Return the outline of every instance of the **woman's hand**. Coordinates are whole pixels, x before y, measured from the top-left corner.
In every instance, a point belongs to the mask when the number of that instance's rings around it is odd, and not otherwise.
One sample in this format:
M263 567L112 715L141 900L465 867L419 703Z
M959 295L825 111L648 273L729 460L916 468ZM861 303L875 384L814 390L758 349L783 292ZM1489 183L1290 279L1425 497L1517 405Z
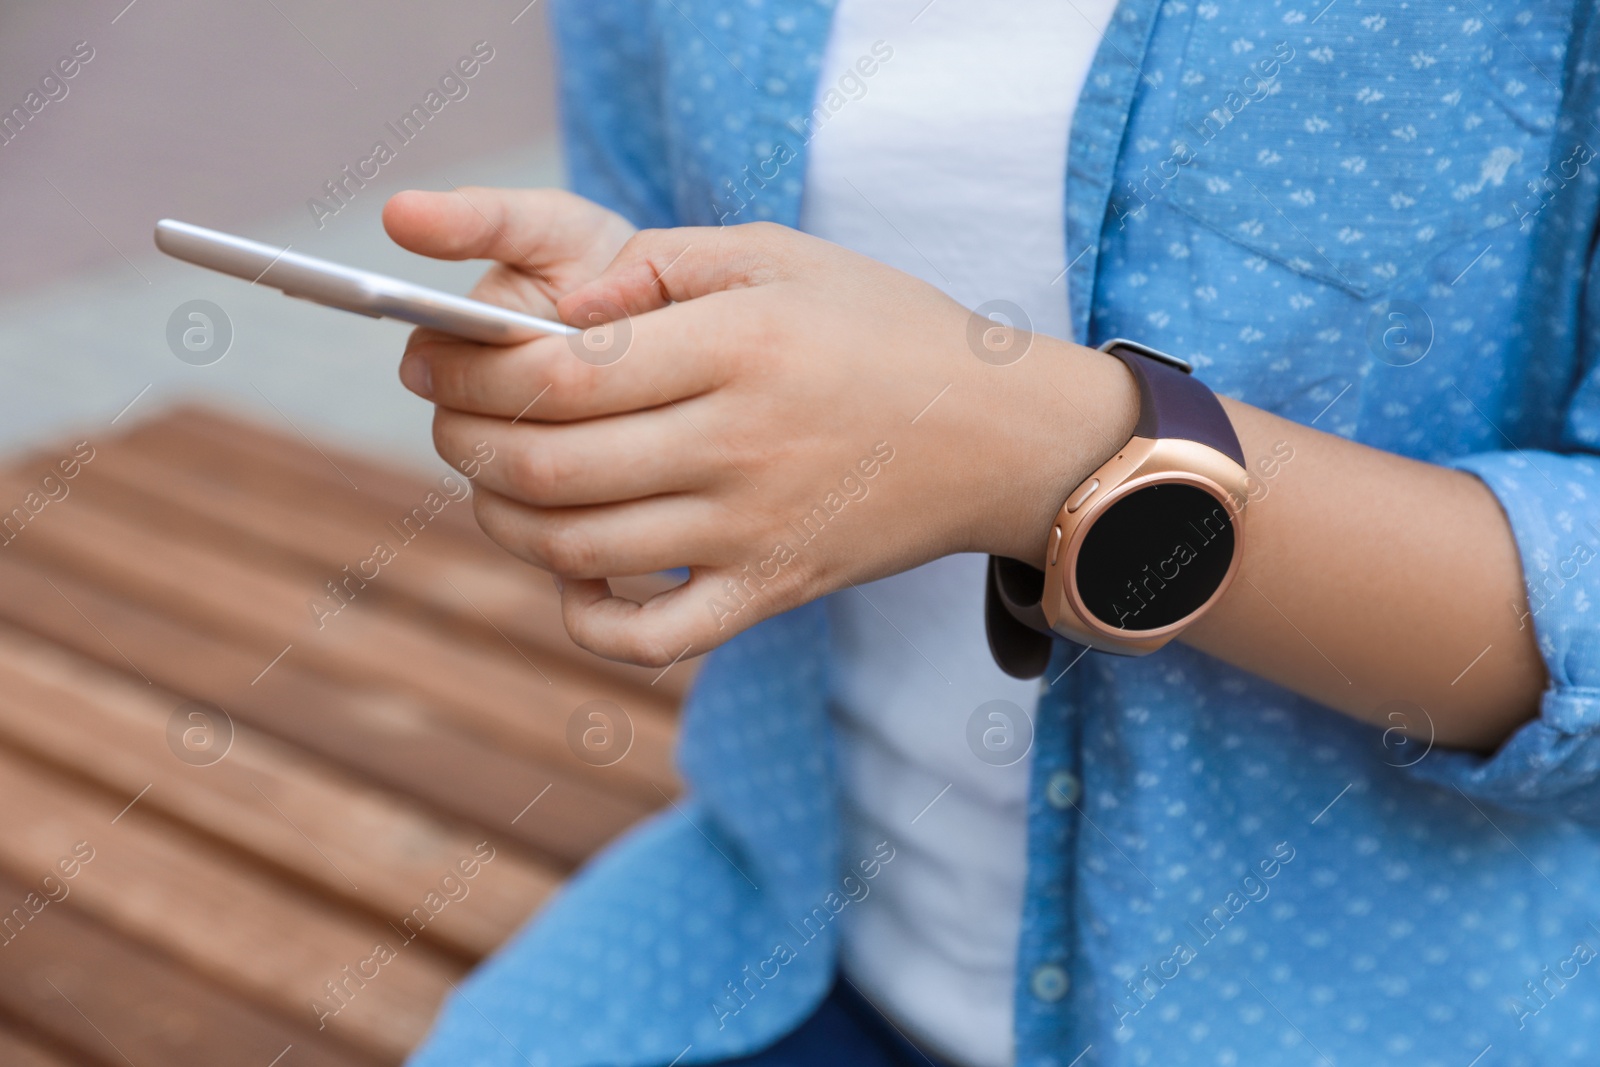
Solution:
M569 324L602 324L580 336L545 338L500 351L419 333L407 351L402 376L439 405L434 434L441 456L455 464L486 440L503 459L482 468L474 500L479 523L500 545L563 579L565 623L577 643L604 656L657 666L709 649L758 621L840 588L902 571L949 553L971 550L1036 559L1061 498L1129 437L1136 403L1131 376L1112 358L1068 343L1015 333L972 314L920 280L782 226L757 225L647 232L632 237L604 273L560 296L557 309ZM641 605L612 596L604 579L688 566L690 581ZM584 258L545 283L501 274L523 297L556 295L593 262ZM462 255L491 250L478 226L479 240L453 246Z
M1114 358L1066 342L1017 334L968 312L922 282L822 241L771 225L637 233L602 270L600 249L621 245L622 220L564 194L501 194L539 205L497 235L469 205L392 203L388 216L430 213L442 232L408 247L511 258L513 237L547 280L490 272L531 310L552 296L565 322L604 326L500 350L418 332L408 348L402 377L436 400L435 443L454 464L487 439L501 458L481 468L474 503L481 526L502 546L563 578L565 623L578 644L610 657L657 666L706 651L755 622L840 588L907 569L951 552L980 551L1038 562L1060 500L1130 437L1138 405L1131 377ZM1236 583L1182 638L1210 655L1385 728L1396 700L1427 710L1402 726L1442 745L1490 749L1533 714L1546 677L1530 625L1516 546L1495 497L1472 475L1384 453L1224 397L1249 467L1288 448L1294 461L1248 509L1248 547ZM640 604L612 596L603 579L688 566L689 582Z
M501 189L470 187L451 192L407 191L395 195L385 205L382 221L391 238L404 248L423 255L447 260L486 259L497 261L468 294L475 299L546 318L555 316L557 299L598 276L634 232L633 226L619 215L572 193L555 189ZM476 361L491 366L517 349L471 344L425 328L413 332L407 352L426 345L474 352ZM428 361L402 360L401 373L406 386L426 397L431 391L431 382L413 377L428 370Z

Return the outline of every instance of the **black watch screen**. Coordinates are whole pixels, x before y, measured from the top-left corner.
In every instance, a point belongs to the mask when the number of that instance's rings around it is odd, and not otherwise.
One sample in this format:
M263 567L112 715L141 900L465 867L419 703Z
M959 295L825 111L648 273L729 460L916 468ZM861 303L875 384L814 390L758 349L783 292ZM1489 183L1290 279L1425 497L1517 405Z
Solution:
M1177 623L1198 611L1224 582L1233 559L1235 543L1234 515L1217 497L1196 486L1180 483L1157 483L1137 489L1112 501L1096 518L1084 536L1076 562L1075 581L1083 606L1104 626L1123 631L1152 631Z

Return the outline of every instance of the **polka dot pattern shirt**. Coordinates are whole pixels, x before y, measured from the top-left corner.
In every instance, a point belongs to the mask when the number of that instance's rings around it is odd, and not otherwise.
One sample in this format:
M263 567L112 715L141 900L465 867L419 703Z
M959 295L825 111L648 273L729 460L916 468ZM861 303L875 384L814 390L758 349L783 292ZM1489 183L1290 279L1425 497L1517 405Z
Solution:
M1067 169L1067 242L1076 339L1128 336L1189 357L1212 388L1301 423L1479 476L1500 499L1521 551L1534 629L1551 678L1539 715L1490 756L1455 752L1345 717L1180 645L1135 661L1057 650L1035 723L1027 889L1016 988L1016 1063L1031 1066L1382 1064L1453 1067L1600 1063L1600 395L1600 276L1593 267L1600 142L1600 31L1592 5L1500 0L1123 0L1100 47L1073 122ZM416 1066L710 1063L768 1045L811 1012L831 982L846 879L894 878L893 840L876 856L841 855L827 711L825 614L815 604L761 624L711 656L687 707L679 757L691 794L611 847L450 999ZM555 8L574 187L646 226L796 222L815 109L850 106L815 83L831 11L806 0L567 0ZM894 50L916 47L915 3Z

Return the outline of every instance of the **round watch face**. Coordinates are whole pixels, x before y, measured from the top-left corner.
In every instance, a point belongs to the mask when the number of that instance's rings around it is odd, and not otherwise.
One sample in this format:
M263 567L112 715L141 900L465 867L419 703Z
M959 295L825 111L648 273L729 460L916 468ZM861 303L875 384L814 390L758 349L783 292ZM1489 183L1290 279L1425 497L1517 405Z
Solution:
M1203 607L1228 576L1235 550L1236 535L1232 513L1218 498L1195 486L1181 483L1156 483L1129 491L1106 505L1084 535L1077 554L1074 576L1079 597L1087 612L1106 628L1131 632L1153 631L1180 622Z

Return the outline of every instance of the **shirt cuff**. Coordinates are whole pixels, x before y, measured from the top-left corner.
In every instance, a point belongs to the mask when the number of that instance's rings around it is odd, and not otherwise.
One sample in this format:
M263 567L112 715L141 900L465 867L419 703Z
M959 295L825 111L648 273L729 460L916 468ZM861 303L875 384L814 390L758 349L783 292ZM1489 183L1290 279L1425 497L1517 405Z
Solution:
M1522 624L1532 626L1551 682L1540 701L1539 714L1488 755L1437 748L1409 770L1416 776L1506 808L1535 815L1565 817L1600 826L1600 609L1600 467L1591 456L1517 452L1479 454L1449 461L1446 465L1474 474L1496 495L1509 521L1519 552L1530 601Z

